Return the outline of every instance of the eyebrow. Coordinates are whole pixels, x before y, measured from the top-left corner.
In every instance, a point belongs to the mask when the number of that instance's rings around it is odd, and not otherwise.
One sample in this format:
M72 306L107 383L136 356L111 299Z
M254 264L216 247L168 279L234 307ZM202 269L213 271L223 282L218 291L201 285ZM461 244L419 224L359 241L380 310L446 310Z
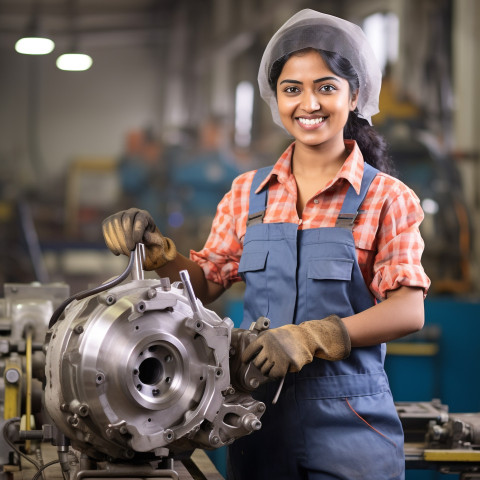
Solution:
M338 77L328 76L326 77L324 77L314 80L313 83L319 83L324 81L331 80L338 81ZM280 84L286 83L290 83L297 84L301 85L303 82L297 80L289 79L285 79L280 82Z

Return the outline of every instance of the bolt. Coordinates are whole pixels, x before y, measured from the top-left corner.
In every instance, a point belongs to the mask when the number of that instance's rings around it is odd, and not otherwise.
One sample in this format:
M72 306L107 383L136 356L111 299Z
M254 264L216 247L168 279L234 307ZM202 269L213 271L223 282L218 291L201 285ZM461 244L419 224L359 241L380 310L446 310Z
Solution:
M259 385L259 380L257 378L253 378L251 379L250 379L249 383L250 387L255 388L257 388Z
M9 368L5 373L5 378L8 383L13 384L17 384L20 379L20 374L18 370L14 368Z
M75 415L73 416L69 416L67 419L68 423L72 425L74 427L78 426L79 422L79 420L77 416Z
M80 415L83 417L87 416L89 412L89 408L87 404L82 404L81 406L80 404L79 411L78 409Z
M133 458L135 455L134 451L130 450L127 450L124 452L124 456L128 459L133 459Z
M219 437L217 436L213 436L211 439L210 443L213 445L218 445L218 444L220 441Z
M84 329L82 325L78 325L74 328L74 332L78 334L82 334L84 331Z
M161 287L163 291L170 291L171 289L170 279L167 277L165 277L160 279Z
M260 412L264 412L266 407L265 408L265 404L261 403L260 402L257 406L257 411Z
M150 288L147 292L147 297L150 299L152 299L156 297L157 296L157 292L155 288Z
M124 435L128 433L128 430L126 426L124 425L122 425L119 429L120 434Z
M262 425L262 424L258 419L255 421L251 422L251 426L252 430L257 431L261 429Z

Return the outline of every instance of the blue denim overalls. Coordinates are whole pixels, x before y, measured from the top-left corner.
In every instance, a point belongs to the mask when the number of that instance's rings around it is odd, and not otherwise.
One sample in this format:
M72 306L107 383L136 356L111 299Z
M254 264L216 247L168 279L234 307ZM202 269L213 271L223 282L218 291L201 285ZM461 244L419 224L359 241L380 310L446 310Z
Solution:
M321 480L342 479L383 480L404 478L403 431L396 411L383 365L386 346L382 345L353 349L349 358L343 361L331 362L316 358L298 373L288 373L277 404L271 403L279 382L266 383L253 394L266 403L267 409L262 418L262 430L238 440L229 447L229 480L293 480L298 479ZM250 194L249 220L239 270L246 283L244 320L240 328L247 328L260 316L269 317L272 327L324 318L331 314L347 317L371 307L375 302L364 281L357 261L352 229L355 218L377 170L366 164L359 196L350 185L335 227L299 230L297 224L283 223L271 224L263 223L269 185L256 195L255 190L271 171L271 167L259 170L254 178Z

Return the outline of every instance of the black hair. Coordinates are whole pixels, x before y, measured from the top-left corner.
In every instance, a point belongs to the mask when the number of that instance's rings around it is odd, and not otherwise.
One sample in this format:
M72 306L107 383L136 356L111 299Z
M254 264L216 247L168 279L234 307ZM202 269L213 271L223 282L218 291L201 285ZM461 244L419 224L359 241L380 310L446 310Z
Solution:
M350 113L344 128L344 139L352 139L356 141L366 161L371 165L383 172L393 175L396 173L394 165L392 160L387 153L387 145L385 139L364 119L358 116L357 109ZM277 81L286 62L292 55L310 50L315 50L320 54L332 72L348 81L351 93L359 90L359 81L358 76L350 62L345 58L334 52L309 48L302 50L285 55L274 62L270 70L269 79L268 79L270 87L276 95Z

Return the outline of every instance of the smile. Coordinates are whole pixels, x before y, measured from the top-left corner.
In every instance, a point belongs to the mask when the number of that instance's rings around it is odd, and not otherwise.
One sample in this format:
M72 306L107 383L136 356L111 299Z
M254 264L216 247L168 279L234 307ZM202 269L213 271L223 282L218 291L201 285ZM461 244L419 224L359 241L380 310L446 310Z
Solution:
M308 126L318 125L324 122L325 121L325 117L322 117L311 119L306 118L298 117L298 121L303 125Z

